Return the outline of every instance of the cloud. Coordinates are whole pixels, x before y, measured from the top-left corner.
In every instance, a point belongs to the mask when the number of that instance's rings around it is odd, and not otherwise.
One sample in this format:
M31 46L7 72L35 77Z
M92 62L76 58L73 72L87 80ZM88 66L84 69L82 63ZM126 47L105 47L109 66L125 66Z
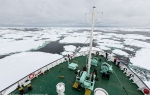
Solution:
M149 9L150 11L150 5L149 7L150 1L148 0L0 0L0 26L76 26L85 25L85 13L90 12L91 9L95 2L96 10L96 11L103 12L105 13L101 16L99 13L96 17L97 21L96 25L107 26L131 26L144 27L142 26L150 27L150 14ZM91 21L91 17L89 16L86 18L89 19L88 22Z

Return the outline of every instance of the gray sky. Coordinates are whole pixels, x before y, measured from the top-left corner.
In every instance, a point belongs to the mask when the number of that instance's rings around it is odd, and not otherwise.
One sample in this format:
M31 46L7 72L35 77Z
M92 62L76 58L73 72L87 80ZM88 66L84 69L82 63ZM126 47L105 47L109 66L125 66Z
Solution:
M125 26L130 27L128 26L135 27L150 27L150 0L0 0L0 25L1 27L5 26L9 27L10 26L39 26L76 26L85 25L85 13L91 11L95 1L96 10L97 12L101 12L105 13L103 15L99 14L96 17L96 21L97 21L96 25L103 26ZM90 16L87 16L88 22L90 21Z

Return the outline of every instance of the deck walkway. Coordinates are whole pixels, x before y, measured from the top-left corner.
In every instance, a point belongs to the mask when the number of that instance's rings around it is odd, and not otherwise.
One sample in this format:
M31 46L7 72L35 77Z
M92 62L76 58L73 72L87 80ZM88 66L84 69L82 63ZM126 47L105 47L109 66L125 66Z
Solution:
M57 95L56 90L56 84L60 82L66 83L65 84L65 95L84 95L85 91L85 89L81 89L81 91L79 91L72 87L75 81L76 73L75 75L74 71L68 69L68 64L69 63L65 62L58 65L56 66L50 69L50 70L39 76L37 77L39 78L34 78L31 82L33 89L33 90L25 94L28 95L33 95L37 94L46 95ZM109 95L127 95L123 89L123 88L117 79L114 73L111 74L109 80L103 79L101 78L100 67L101 63L105 61L105 59L104 57L100 57L102 58L102 61L98 63L98 64L97 68L99 81L96 81L95 86L95 88L100 87L104 89L108 92ZM129 77L125 76L121 70L115 65L111 62L108 63L113 66L113 69L124 86L128 94L129 95L143 95L143 93L142 92L137 90L138 87L129 80ZM78 65L79 65L78 69L82 69L86 62L86 57L78 57L73 59L70 61L76 60L78 61ZM18 90L15 90L12 95L18 93ZM66 78L59 78L59 76L63 76ZM91 69L91 72L93 72L93 66ZM92 95L94 95L93 90L91 94Z

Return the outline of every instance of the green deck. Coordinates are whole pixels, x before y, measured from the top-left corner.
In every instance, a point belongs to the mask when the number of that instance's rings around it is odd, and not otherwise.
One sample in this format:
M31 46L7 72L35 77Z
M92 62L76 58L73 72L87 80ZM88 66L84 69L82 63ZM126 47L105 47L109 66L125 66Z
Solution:
M75 89L72 87L75 81L76 73L75 75L74 71L68 69L68 64L69 63L65 62L52 68L48 71L46 72L42 75L38 76L38 78L34 78L31 82L33 89L33 90L25 94L28 95L32 95L39 94L46 95L44 94L51 95L58 95L56 92L56 84L60 82L64 82L65 84L65 95L84 95L85 89L81 89L81 91L79 91L76 89ZM110 95L127 95L123 89L121 85L117 79L114 73L112 73L109 80L102 79L101 77L100 68L100 64L106 60L102 57L102 61L98 63L98 64L97 68L99 81L96 81L95 86L95 88L100 87L100 88L104 88L108 93ZM129 95L143 95L143 93L142 92L137 90L139 88L129 80L129 77L125 76L121 70L115 65L111 61L110 65L113 65L113 69L124 86L128 94ZM85 64L86 62L86 57L79 57L71 60L71 61L76 60L78 61L78 65L79 65L78 69L80 69L80 71ZM18 94L18 90L16 90L12 93L14 94ZM66 76L64 77L66 78L62 79L57 76ZM93 66L91 69L91 72L93 72ZM94 95L93 91L91 95ZM62 70L61 71L61 72L58 71Z

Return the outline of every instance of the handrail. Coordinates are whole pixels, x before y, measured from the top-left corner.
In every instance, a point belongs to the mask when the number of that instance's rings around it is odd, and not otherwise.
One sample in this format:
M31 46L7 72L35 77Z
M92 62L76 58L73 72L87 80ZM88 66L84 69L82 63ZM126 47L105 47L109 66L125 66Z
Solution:
M140 77L138 76L131 70L131 69L125 65L127 69L128 68L134 75L136 75L137 78L138 77L139 79L150 91L150 88L140 79L142 78L139 78Z
M16 82L4 89L0 91L0 95L1 95L2 92L8 89L18 83L25 78L29 76L29 74L27 75ZM61 60L66 58L68 57L63 57L61 58L60 58L50 63L49 63L46 65L30 73L30 74L42 69L43 68L59 60ZM150 89L140 78L128 67L122 63L125 67L129 69L134 75L136 75L136 77L138 77L138 78L145 86L146 87L150 90ZM84 53L88 51L81 51L83 52L79 52L78 54ZM97 51L99 52L106 53L105 51L101 50L102 51ZM95 50L92 50L92 52L96 52L94 51L98 52ZM77 55L75 54L74 56L73 54L71 56L73 57ZM112 54L108 53L108 56Z
M30 73L30 74L35 72L51 64L52 63L64 58L66 58L64 57L62 58L60 58L44 66ZM29 76L29 74L27 75L21 79L9 86L1 91L0 92L2 92L6 90L8 88L12 86L20 81L25 78Z

